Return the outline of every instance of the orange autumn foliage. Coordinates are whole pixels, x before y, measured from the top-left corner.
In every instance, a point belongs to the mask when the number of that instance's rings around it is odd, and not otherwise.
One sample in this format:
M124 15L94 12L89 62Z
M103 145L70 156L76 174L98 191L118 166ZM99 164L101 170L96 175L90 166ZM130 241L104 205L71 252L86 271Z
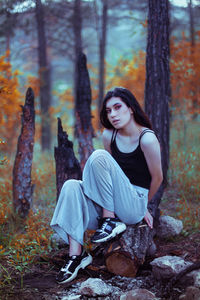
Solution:
M133 93L140 104L142 106L143 106L144 98L145 76L145 55L146 55L144 51L139 51L137 55L133 55L132 59L130 60L121 58L118 62L117 67L116 65L113 69L112 67L108 69L109 76L107 82L107 90L113 87L114 86L121 86L126 88L133 92Z
M52 106L50 109L50 113L53 121L52 126L52 132L55 132L55 135L57 132L57 118L60 117L62 121L63 125L63 127L67 126L67 134L73 135L73 129L71 125L70 127L70 116L74 117L73 116L74 103L73 90L69 88L61 92L59 92L55 90L53 92L54 95L58 100L59 105L55 106Z
M40 85L40 81L37 77L33 76L29 76L28 79L28 83L26 85L27 90L30 86L34 92L34 94L35 98L39 96Z
M105 92L112 88L116 86L121 86L131 90L136 97L139 102L141 106L143 106L144 98L145 76L145 52L139 51L138 55L133 55L131 60L120 58L116 66L112 66L107 63L106 64L107 75L106 80L106 90ZM99 117L97 108L98 92L98 81L97 72L90 64L88 69L92 72L93 76L91 77L92 95L93 100L92 105L92 122L94 130L97 131L99 124Z
M199 113L200 95L200 54L199 50L200 44L200 30L196 35L196 39L195 46L191 48L191 43L187 39L183 33L182 38L178 43L175 38L172 38L171 43L171 62L170 66L171 70L172 100L171 108L174 114L179 115L185 114L186 115L192 114L193 115Z
M173 115L183 115L187 116L192 115L199 114L200 94L200 54L199 50L200 44L200 32L197 32L195 45L192 49L190 43L183 34L182 39L178 41L173 37L170 42L170 47L171 57L170 61L171 81L172 98L170 104ZM107 90L115 86L122 86L131 90L141 105L143 106L144 102L145 78L145 59L146 53L140 50L137 55L133 55L132 60L121 58L118 62L117 66L108 68Z
M9 56L9 52L7 52L6 55L0 57L0 97L1 101L0 102L0 118L1 138L7 142L4 150L10 153L15 148L18 134L16 132L16 128L18 128L20 123L20 117L21 111L20 104L22 104L22 96L19 90L19 85L17 77L18 73L17 72L12 72L12 68L10 63L6 61L7 57Z

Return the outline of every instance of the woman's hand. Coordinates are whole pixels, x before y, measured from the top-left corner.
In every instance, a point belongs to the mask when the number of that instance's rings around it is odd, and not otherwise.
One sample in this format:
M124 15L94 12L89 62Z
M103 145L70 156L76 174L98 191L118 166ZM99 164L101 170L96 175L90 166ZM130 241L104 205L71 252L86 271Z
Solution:
M147 209L146 216L145 214L144 219L148 225L152 230L153 227L153 218L151 214L150 214L148 210Z

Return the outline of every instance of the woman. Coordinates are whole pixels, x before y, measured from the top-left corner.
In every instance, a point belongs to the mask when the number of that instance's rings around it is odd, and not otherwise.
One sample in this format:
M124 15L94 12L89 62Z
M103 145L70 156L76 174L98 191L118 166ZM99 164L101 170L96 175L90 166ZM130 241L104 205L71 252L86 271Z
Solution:
M76 277L79 270L84 268L92 262L92 257L82 249L84 233L87 228L92 229L97 229L91 240L94 243L102 243L107 241L126 230L126 224L135 224L139 222L144 218L150 228L153 228L153 219L147 208L147 204L152 198L158 189L162 181L161 155L159 143L153 131L149 120L141 108L139 104L131 92L125 88L117 87L107 93L105 97L100 115L101 122L105 129L102 136L105 150L97 150L92 153L87 162L83 171L83 181L73 180L66 181L62 188L52 220L51 225L54 229L69 245L69 256L65 264L58 274L57 279L58 283L64 283L72 280Z

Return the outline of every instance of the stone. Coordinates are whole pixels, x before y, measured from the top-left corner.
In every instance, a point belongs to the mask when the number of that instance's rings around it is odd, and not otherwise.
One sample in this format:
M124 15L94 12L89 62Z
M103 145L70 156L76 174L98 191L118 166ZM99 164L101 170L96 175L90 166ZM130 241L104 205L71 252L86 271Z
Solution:
M192 264L191 262L187 262L183 259L181 257L175 256L165 256L154 259L150 264L152 265L152 271L155 278L159 280L160 279L169 279L177 274L188 266Z
M200 288L200 268L199 270L195 270L189 273L184 276L185 281L192 281L192 285L193 285L198 288Z
M82 295L91 296L95 297L96 296L106 296L111 294L113 290L112 286L111 286L107 284L102 280L98 278L89 278L81 284L79 291L81 294Z
M200 268L199 270L193 271L190 273L194 280L194 286L200 289Z
M60 299L62 300L77 300L81 299L82 296L80 295L67 295L69 296L65 296Z
M160 223L157 229L156 234L157 236L162 238L166 238L174 236L179 235L183 228L183 224L181 220L178 220L170 216L160 216L159 221Z
M185 294L182 294L179 298L179 300L200 300L200 289L197 288L193 286L188 286L190 287L187 287Z
M145 289L138 288L133 290L132 290L128 292L127 293L120 296L120 300L155 300L157 299L155 295L151 292Z
M146 254L146 256L153 257L155 254L157 249L156 245L152 239L151 243L148 248Z

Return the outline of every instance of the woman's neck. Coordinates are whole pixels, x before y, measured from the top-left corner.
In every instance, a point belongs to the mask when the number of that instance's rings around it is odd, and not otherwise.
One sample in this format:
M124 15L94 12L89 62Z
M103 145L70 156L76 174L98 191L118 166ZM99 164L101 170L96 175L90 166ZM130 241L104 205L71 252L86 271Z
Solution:
M142 126L137 123L133 120L133 121L128 124L128 125L124 127L119 129L118 132L120 135L125 136L136 136L140 135L140 134L142 130Z

